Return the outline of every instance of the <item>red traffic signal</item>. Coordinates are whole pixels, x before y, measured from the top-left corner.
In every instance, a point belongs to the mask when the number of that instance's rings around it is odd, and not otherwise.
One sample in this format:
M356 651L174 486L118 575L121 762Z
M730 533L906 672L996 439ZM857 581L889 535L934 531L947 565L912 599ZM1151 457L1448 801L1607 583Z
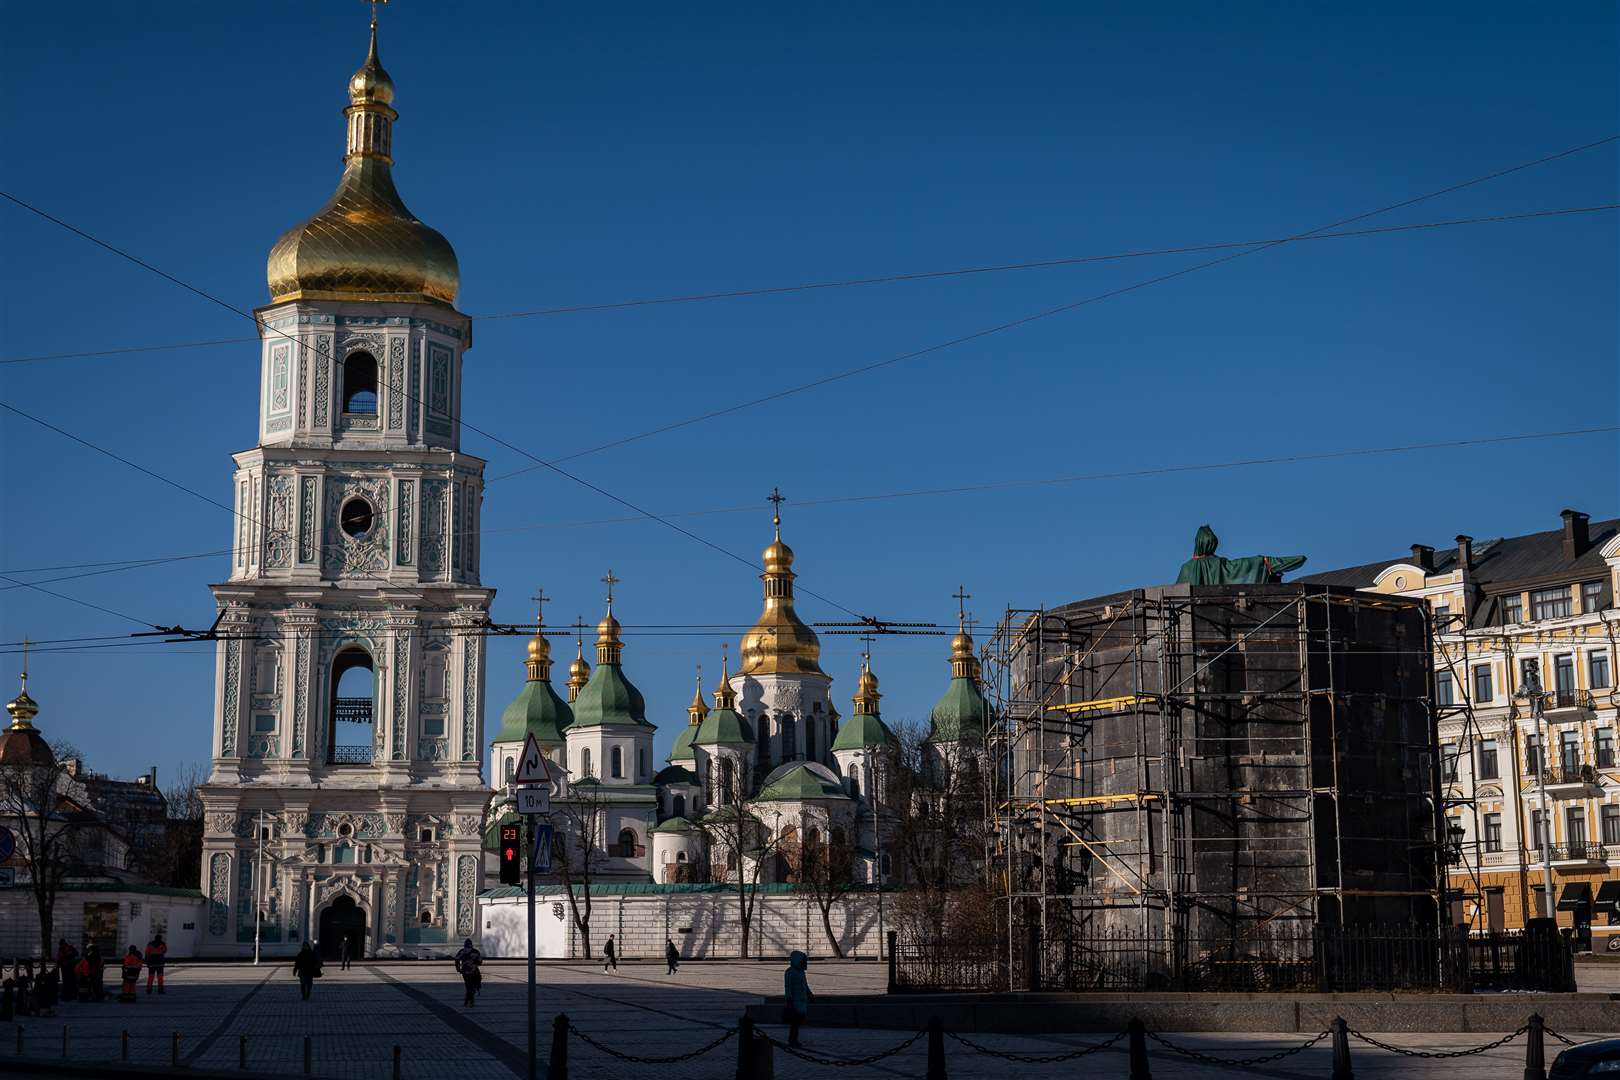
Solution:
M518 885L522 883L521 870L521 845L520 826L516 823L500 825L500 857L499 880L503 885Z

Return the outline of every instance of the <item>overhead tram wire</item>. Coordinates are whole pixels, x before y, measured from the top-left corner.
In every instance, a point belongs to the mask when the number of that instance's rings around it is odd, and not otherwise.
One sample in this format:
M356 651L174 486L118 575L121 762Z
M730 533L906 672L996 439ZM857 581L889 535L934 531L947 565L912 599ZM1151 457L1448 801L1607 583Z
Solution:
M1049 269L1152 257L1202 253L1271 244L1363 237L1482 224L1492 224L1603 212L1620 209L1619 203L1492 215L1288 237L1219 242L1102 254L835 280L704 293L603 302L508 312L469 315L477 321L492 321L635 309L646 307L676 305L994 274L1015 271ZM241 338L131 346L0 359L0 364L29 363L252 343L259 338Z
M1147 468L897 491L795 500L795 507L802 508L987 492L1025 487L1037 487L1301 463L1440 449L1451 449L1620 432L1620 426L1598 427L1363 448L1202 463L1188 463ZM472 535L481 538L509 533L551 529L579 528L643 522L647 519L637 516L547 522L483 529L474 532L456 531L450 535L460 538ZM235 548L207 552L136 560L123 560L109 564L93 563L6 570L0 574L19 574L87 566L112 566L96 573L113 573L222 554L234 554ZM693 510L664 512L664 517L681 518L753 513L757 508L749 504ZM46 578L35 584L47 584L68 578ZM6 586L2 591L22 586Z
M546 460L459 417L461 426L535 462L534 468L546 468L756 571L760 565L559 467L559 462L643 439L788 396L1010 330L1087 305L1135 291L1332 230L1620 140L1620 135L1612 135L1343 219L1284 238L1239 251L1060 306L1038 312L904 354L831 375L747 402L707 413L551 461ZM302 350L309 345L293 335L262 323L257 317L4 191L0 191L0 197L225 309L283 337ZM859 612L805 587L800 591L860 619Z
M1620 140L1620 135L1613 135L1346 218L1284 239L1273 241L1037 312L918 349L810 380L801 384L585 449L553 460L553 464L604 451L745 410L985 338L1246 257L1347 225L1412 205ZM533 470L533 466L492 478L488 484Z

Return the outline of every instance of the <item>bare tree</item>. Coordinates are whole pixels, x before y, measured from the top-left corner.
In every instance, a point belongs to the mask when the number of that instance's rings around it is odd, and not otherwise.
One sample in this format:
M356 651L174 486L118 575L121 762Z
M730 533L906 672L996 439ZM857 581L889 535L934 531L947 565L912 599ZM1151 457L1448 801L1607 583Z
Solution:
M727 882L735 886L741 936L739 956L746 958L750 955L752 928L756 902L764 868L782 851L780 837L773 837L763 823L749 808L742 782L728 783L718 789L719 804L697 823L704 836L709 854L711 880Z
M901 722L894 727L900 743L900 763L889 780L885 800L897 817L893 843L898 850L910 894L899 912L902 930L914 940L942 943L951 917L953 894L976 882L991 871L983 855L987 831L982 770L976 744L929 744L926 729L913 722Z
M56 898L69 871L78 863L78 831L96 825L95 818L72 796L78 787L65 766L60 763L19 763L0 766L0 819L18 835L18 848L36 906L39 924L42 957L53 955L53 915Z
M194 887L200 879L204 813L200 787L208 781L208 769L197 763L185 763L177 769L173 780L162 789L168 809L164 845L159 867L164 884L174 887Z
M606 856L605 839L603 835L606 798L597 779L588 774L567 785L568 797L553 803L553 867L567 892L571 916L583 944L583 955L589 959L591 955L590 923L592 908L592 882L596 868Z
M845 953L832 927L830 913L855 887L853 850L843 830L835 829L829 837L808 836L788 855L793 863L793 880L796 890L817 906L828 945L836 957L843 958Z

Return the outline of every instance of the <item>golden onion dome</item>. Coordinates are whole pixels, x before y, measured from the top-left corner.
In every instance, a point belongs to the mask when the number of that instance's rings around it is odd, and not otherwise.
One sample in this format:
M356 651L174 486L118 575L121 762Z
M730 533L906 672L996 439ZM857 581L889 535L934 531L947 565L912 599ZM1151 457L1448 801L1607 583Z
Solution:
M348 134L345 168L335 193L315 216L284 233L271 249L267 264L267 279L272 303L303 299L348 300L454 304L459 288L459 266L453 249L443 236L417 219L402 202L391 176L391 127L398 114L391 108L395 85L378 61L375 23L367 60L349 81Z
M973 638L963 630L952 638L950 643L952 659L961 659L972 658L974 654L974 643Z
M621 625L609 610L604 619L597 624L597 644L623 644L620 640Z
M795 556L791 548L780 540L779 535L773 542L766 547L762 553L762 561L767 573L784 573L790 570L793 564Z
M824 674L818 663L820 651L819 637L799 618L794 608L792 585L795 575L791 569L794 558L792 550L780 539L778 518L776 538L763 552L764 610L754 625L742 638L740 672L746 675L791 673Z
M589 664L582 655L578 655L570 664L570 680L577 678L583 680L588 679L590 669Z

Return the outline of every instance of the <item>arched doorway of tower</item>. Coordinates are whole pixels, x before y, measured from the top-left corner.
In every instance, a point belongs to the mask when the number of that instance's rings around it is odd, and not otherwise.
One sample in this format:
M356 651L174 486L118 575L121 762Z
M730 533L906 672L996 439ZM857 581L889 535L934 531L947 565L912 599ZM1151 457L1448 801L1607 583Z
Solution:
M364 957L367 928L365 912L351 896L339 896L320 913L318 929L318 942L320 955L325 960L336 960L340 958L340 947L346 939L350 944L350 957L355 958Z
M371 655L357 645L340 650L332 664L328 741L331 763L338 765L362 765L371 764L376 730L374 721L375 677Z

